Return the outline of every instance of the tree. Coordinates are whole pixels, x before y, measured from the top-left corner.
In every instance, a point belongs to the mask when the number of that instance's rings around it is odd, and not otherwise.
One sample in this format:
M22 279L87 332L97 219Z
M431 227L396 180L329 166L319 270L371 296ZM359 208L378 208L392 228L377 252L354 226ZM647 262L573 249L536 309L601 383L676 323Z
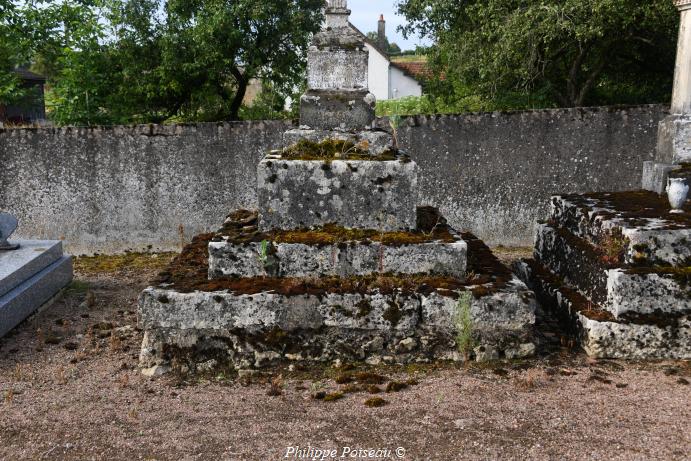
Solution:
M416 33L435 39L436 43L430 53L437 72L445 72L447 82L457 94L475 93L499 105L582 106L586 104L659 102L668 99L671 89L679 14L669 0L401 0L398 11L406 16L410 24L402 28L405 35Z
M47 98L50 117L60 124L115 123L237 119L248 83L255 78L268 82L274 94L289 94L304 78L305 54L311 35L321 29L323 0L90 0L0 0L0 104L5 104L22 96L22 90L12 70L21 65L28 65L48 77Z

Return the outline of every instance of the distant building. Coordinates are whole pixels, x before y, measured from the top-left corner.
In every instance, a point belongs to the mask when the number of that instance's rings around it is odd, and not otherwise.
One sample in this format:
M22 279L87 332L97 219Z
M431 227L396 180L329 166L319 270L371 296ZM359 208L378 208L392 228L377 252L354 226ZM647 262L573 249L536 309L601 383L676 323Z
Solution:
M397 99L408 96L422 96L422 80L421 75L416 75L403 65L404 63L393 62L386 50L382 47L387 43L386 36L385 21L382 14L378 23L378 39L375 43L359 30L351 24L352 28L362 37L369 52L369 69L368 82L369 90L379 100Z
M22 99L11 105L4 106L0 103L0 122L6 122L18 124L35 123L43 122L46 120L44 91L45 78L26 69L19 68L14 71L20 80L22 89L26 90L26 94Z

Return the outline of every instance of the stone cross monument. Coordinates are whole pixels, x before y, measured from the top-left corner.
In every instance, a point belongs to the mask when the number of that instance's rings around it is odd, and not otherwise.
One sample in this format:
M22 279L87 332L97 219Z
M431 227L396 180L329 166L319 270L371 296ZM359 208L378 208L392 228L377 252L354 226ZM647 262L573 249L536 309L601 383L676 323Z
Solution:
M139 362L147 375L154 375L182 365L192 372L201 363L223 363L241 369L269 367L286 360L310 361L365 360L378 364L385 356L401 362L437 358L490 360L501 355L508 358L526 357L535 351L532 336L535 308L532 293L495 259L481 241L469 235L476 252L469 258L470 246L433 207L418 208L418 168L412 157L397 147L391 133L373 128L375 99L368 91L368 54L363 38L348 22L349 11L345 0L328 0L324 29L315 35L308 52L308 88L301 100L301 127L284 132L283 148L268 152L257 168L257 213L241 210L231 213L218 233L199 237L184 252L198 251L198 257L178 259L188 267L167 271L157 286L147 288L140 298L140 324L145 332ZM459 309L463 314L466 339L457 340ZM195 273L196 280L175 275ZM483 262L469 269L468 260ZM205 242L208 263L202 263Z
M301 97L301 107L300 124L314 129L329 130L338 129L349 131L363 130L371 127L375 117L375 98L368 90L368 53L364 41L349 25L348 18L350 14L346 0L329 0L326 10L326 27L315 36L308 51L307 92Z
M644 163L643 188L661 194L665 192L668 177L683 169L680 165L691 162L691 0L673 0L681 14L677 50L673 92L670 116L666 117L659 125L656 160Z

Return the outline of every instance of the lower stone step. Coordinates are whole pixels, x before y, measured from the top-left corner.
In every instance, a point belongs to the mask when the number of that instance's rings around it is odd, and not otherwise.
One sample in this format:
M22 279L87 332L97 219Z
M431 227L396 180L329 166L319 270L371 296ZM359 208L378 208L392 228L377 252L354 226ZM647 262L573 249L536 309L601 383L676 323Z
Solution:
M519 277L534 291L538 301L543 307L560 318L562 322L578 335L581 345L588 355L597 358L646 359L691 359L691 317L689 311L678 311L666 313L656 312L647 314L629 313L623 318L616 318L612 313L598 305L593 303L576 291L563 284L561 280L539 263L533 260L526 260L516 264L514 268Z
M236 277L306 277L367 275L377 273L408 274L421 273L462 277L466 270L467 245L457 233L441 221L428 232L381 232L374 230L354 230L331 225L313 229L285 231L259 232L256 225L256 215L249 212L241 213L230 216L223 228L209 244L209 278Z

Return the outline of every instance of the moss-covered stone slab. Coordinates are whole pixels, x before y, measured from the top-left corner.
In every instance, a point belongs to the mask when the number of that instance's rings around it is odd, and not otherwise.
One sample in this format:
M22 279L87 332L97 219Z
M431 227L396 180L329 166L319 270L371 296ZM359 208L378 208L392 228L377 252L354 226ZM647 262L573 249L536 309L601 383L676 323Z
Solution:
M339 141L346 142L353 146L358 146L372 156L378 156L394 150L394 143L392 135L382 130L366 130L354 132L339 130L319 130L300 128L286 131L283 136L283 142L285 149L305 141L315 144L320 144L326 141Z
M423 229L412 232L382 232L372 229L351 229L333 225L292 231L280 230L265 232L258 232L256 212L239 210L231 214L209 244L209 279L227 277L292 277L351 276L377 274L421 274L463 277L466 271L467 257L467 245L459 234L447 225L445 220L433 209L422 208L418 210L417 226Z
M688 266L691 259L691 203L687 202L685 213L676 215L668 213L671 209L666 197L647 191L579 194L556 196L552 198L550 224L556 228L562 228L596 245L613 251L620 250L622 264Z
M260 230L265 231L276 229L296 229L333 223L347 228L376 229L382 231L411 230L415 228L418 187L418 166L407 158L385 161L351 160L330 160L322 161L286 160L277 155L268 155L258 166L258 194Z

